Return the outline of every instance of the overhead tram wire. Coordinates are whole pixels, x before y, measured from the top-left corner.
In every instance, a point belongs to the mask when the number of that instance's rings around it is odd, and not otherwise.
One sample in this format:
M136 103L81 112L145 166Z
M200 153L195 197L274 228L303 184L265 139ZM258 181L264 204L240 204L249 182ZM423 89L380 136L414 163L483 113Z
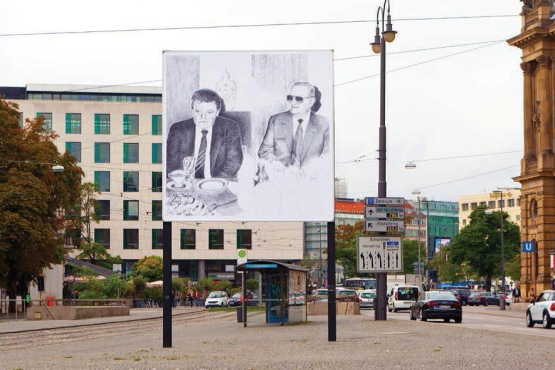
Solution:
M252 28L271 27L294 26L319 25L349 24L360 23L373 23L373 20L348 20L346 21L323 21L276 23L258 24L219 25L203 26L162 27L152 28L113 29L103 30L62 31L50 31L40 32L18 33L0 34L0 37L13 37L36 36L65 35L95 34L110 33L126 33L139 32L162 31L189 30L217 29L228 28ZM503 15L488 15L466 16L440 17L415 18L393 19L397 22L410 21L454 20L481 19L501 18L520 17L520 15L514 15L507 14Z
M516 166L512 166L506 167L499 169L482 173L462 178L448 181L436 184L420 187L414 190L419 190L426 189L439 186L457 182L474 178L494 173L503 171L509 169L516 168L520 167L518 165Z

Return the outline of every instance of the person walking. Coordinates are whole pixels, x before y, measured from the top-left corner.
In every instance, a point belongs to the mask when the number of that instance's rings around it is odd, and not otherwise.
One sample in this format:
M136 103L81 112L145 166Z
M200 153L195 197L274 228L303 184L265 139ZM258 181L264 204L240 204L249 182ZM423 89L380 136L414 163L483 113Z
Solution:
M200 292L201 291L197 290L195 292L195 304L197 308L199 306Z
M521 293L520 288L518 283L515 283L515 285L512 292L513 299L515 303L518 303L520 301Z

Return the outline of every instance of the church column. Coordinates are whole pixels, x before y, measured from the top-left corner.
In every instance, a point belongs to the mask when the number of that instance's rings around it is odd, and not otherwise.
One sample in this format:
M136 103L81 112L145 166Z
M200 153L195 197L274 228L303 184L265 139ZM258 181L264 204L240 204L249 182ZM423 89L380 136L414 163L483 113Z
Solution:
M533 74L536 67L536 62L525 62L520 65L523 71L524 83L524 129L524 156L521 168L521 173L523 174L527 173L526 169L528 164L535 159L536 155L535 150L535 136L533 124L534 106L534 97L535 95L533 89Z
M542 55L536 59L538 65L536 90L537 92L537 100L539 103L539 114L538 125L540 157L538 159L538 171L553 170L553 147L552 138L551 101L550 87L551 87L550 73L551 57Z

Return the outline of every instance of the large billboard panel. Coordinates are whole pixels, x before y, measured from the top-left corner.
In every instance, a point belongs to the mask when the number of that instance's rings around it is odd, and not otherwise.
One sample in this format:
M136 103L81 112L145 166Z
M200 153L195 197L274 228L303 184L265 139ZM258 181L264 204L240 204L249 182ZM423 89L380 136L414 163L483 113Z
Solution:
M334 216L334 147L332 51L256 51L199 52L166 51L163 55L163 221L332 221Z

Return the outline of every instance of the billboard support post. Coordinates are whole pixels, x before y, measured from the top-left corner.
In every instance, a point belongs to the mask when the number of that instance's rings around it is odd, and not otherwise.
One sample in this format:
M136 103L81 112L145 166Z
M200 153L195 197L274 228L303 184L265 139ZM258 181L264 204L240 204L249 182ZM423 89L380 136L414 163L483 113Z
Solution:
M172 313L171 286L172 274L171 270L172 260L171 242L172 236L171 234L172 230L172 222L163 222L163 348L172 348Z
M333 221L327 223L327 237L328 241L327 246L327 256L328 288L328 341L336 341L336 292L335 287L336 289L335 256L335 222Z

